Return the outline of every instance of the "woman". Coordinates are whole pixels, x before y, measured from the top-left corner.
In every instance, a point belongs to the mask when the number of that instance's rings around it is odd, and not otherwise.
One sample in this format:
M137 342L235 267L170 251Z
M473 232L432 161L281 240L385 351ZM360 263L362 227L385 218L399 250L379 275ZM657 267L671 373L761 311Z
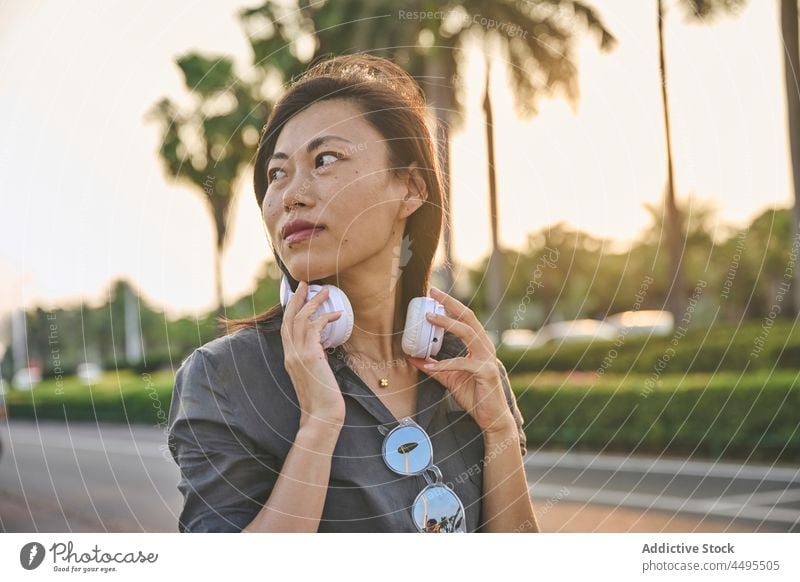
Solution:
M233 321L233 332L194 351L177 371L169 422L170 449L181 470L180 490L185 498L178 531L306 532L499 531L538 531L522 465L526 446L521 416L494 346L473 313L453 297L432 288L431 296L443 304L448 314L428 319L447 331L436 361L405 357L400 344L409 299L428 294L429 276L443 225L442 184L421 90L407 73L386 59L355 54L320 62L293 84L277 104L263 130L255 162L254 186L275 258L295 293L289 301L253 318ZM325 290L306 303L308 282L335 285L347 295L354 311L354 328L346 344L325 350L320 343L320 330L341 313L310 318L328 294ZM412 449L431 447L430 467L418 474L398 474L387 458L388 435L408 420L427 437L400 446L407 469ZM445 493L441 500L462 502L452 515L439 516L436 498L420 491Z

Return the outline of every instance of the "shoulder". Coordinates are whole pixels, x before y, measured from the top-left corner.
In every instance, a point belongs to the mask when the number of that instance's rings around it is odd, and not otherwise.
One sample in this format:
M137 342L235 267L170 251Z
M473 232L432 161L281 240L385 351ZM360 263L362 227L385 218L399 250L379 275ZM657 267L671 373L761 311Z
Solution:
M275 391L270 388L279 383L282 376L269 371L283 370L283 359L279 333L276 341L272 334L253 328L245 328L212 340L193 350L182 362L175 374L172 401L172 422L176 421L183 417L232 422L231 418L238 418L251 396L248 391L261 392L268 395Z
M282 359L282 349L279 332L248 327L214 339L197 348L184 359L180 368L192 365L198 361L203 361L212 367L215 372L224 374L241 368L272 363L277 359Z
M210 341L197 348L183 360L175 375L175 390L211 393L227 401L236 398L242 391L241 387L251 385L260 387L275 375L268 372L283 369L283 350L279 333L265 332L256 328L245 328Z

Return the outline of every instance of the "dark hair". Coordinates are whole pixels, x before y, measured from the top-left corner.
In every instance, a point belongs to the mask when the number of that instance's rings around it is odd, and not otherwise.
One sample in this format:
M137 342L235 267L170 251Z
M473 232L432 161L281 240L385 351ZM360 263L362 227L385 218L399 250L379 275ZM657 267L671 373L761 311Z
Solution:
M274 150L279 135L284 126L293 116L314 104L327 100L340 99L350 102L361 110L365 118L386 140L392 171L405 171L415 161L427 188L427 201L408 217L403 237L409 236L412 251L400 279L400 292L394 316L394 337L398 342L403 329L408 304L412 298L426 295L433 261L442 232L444 215L443 178L436 156L435 142L426 121L426 106L424 94L415 80L399 66L384 58L364 53L329 58L313 64L300 78L294 81L273 109L262 131L255 160L254 185L256 199L261 208L267 189L267 163ZM279 328L283 309L280 303L254 317L232 320L221 318L230 332L249 327L264 329ZM299 282L292 278L270 242L277 264L294 290Z

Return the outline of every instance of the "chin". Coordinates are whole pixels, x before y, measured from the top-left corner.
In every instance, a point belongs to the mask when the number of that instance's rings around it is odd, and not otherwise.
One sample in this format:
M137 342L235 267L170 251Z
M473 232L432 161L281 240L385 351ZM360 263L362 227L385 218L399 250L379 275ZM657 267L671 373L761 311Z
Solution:
M295 280L316 281L330 277L335 273L335 269L325 267L321 265L311 264L303 258L306 254L303 254L303 257L295 256L291 258L287 261L286 258L282 258L289 272Z

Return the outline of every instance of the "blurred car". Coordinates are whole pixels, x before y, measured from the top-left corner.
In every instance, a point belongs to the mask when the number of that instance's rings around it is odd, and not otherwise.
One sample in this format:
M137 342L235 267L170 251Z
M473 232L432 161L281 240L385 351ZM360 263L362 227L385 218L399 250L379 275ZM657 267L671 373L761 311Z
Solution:
M30 390L40 383L42 378L41 369L37 367L28 367L17 370L13 377L12 382L13 387L19 390Z
M90 362L86 362L78 365L76 369L76 375L84 385L88 385L95 384L100 378L102 374L102 370L99 365Z
M511 348L527 349L533 347L537 341L537 333L528 329L510 329L502 332L501 336L502 340L501 343L505 346Z
M641 335L665 336L672 333L674 326L674 317L672 313L667 311L653 310L643 310L639 311L627 311L618 313L607 317L605 321L615 326L620 330L626 330L625 334L630 336Z
M616 338L619 332L617 327L603 320L585 319L579 319L548 324L541 328L536 335L535 347L556 340L564 343L578 341L605 340L612 340Z
M642 310L638 311L627 311L614 314L602 320L590 319L582 319L550 323L542 327L538 332L527 329L511 329L503 331L501 335L503 345L510 348L527 349L537 348L552 341L558 341L562 343L598 340L615 340L623 330L625 335L636 336L646 335L665 336L672 333L674 326L674 316L669 311L651 310Z

